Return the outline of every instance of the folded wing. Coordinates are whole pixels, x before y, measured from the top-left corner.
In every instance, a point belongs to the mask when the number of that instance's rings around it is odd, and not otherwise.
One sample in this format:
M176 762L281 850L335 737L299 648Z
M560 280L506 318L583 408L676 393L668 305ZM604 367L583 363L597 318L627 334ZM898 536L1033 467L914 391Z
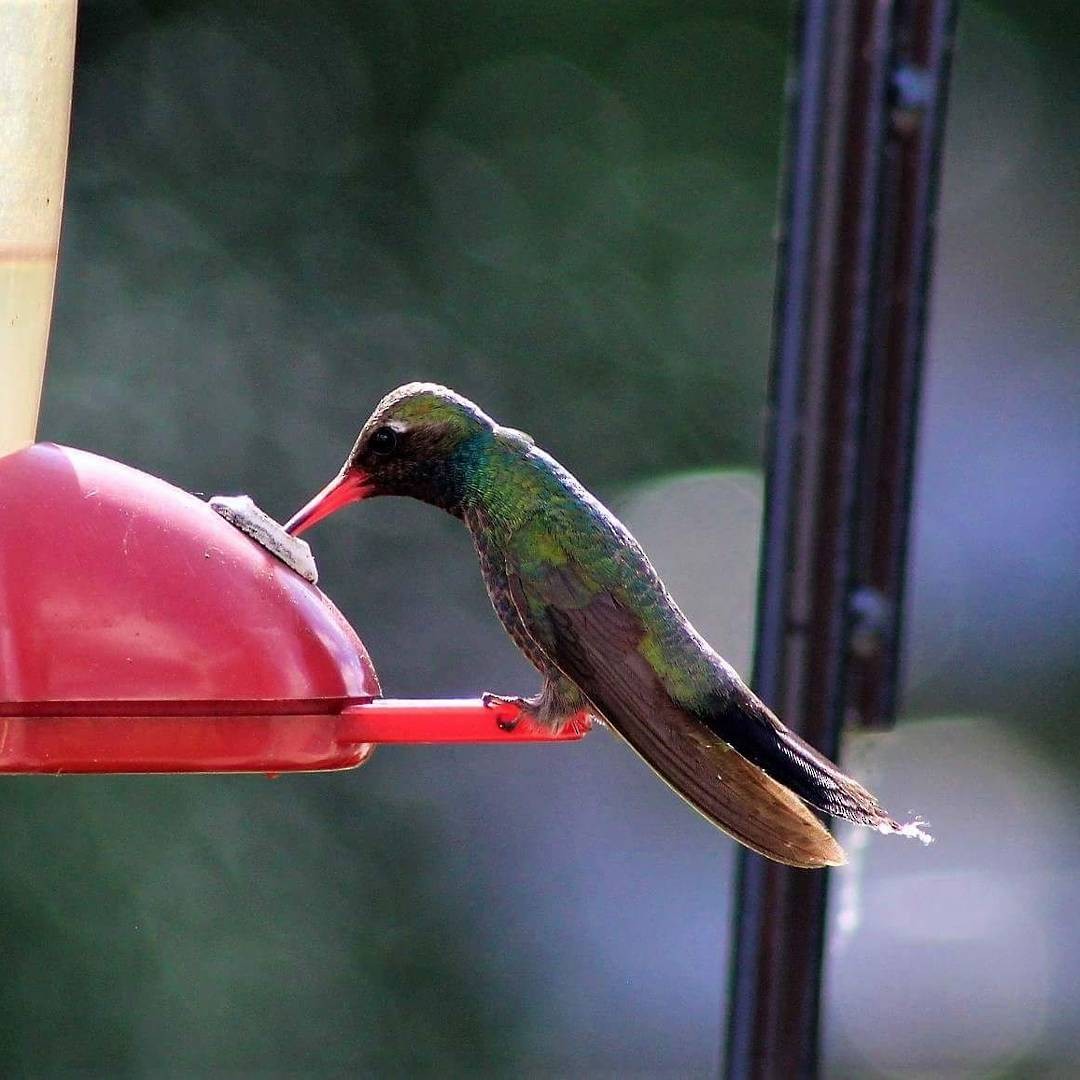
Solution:
M779 862L806 868L843 864L844 852L819 820L795 794L733 748L694 713L676 704L637 647L647 631L639 617L609 592L586 580L579 567L570 560L543 573L525 576L512 572L507 576L511 595L530 634L551 660L580 689L610 725L664 781L708 819L748 847Z

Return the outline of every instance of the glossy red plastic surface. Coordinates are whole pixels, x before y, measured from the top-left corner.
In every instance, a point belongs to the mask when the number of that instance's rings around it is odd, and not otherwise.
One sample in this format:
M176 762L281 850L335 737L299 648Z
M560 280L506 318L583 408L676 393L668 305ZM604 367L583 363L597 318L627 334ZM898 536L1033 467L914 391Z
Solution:
M155 477L93 454L41 443L0 459L0 772L209 771L274 771L352 767L364 761L373 748L343 737L341 710L379 695L376 673L357 635L325 595L217 515L206 503Z
M279 714L275 715L189 716L104 715L98 716L0 716L0 774L256 772L267 773L345 769L360 765L373 753L374 745L354 742L340 715Z
M42 443L0 459L0 703L62 703L67 711L82 711L71 703L186 703L233 703L232 711L339 711L342 704L378 696L379 686L370 660L353 630L325 595L215 513L206 503L160 479L95 454ZM281 703L321 701L316 709ZM275 703L256 710L254 703Z
M550 741L553 737L523 724L508 733L498 723L516 718L514 706L485 707L480 701L372 701L380 694L377 677L360 639L326 596L194 497L159 479L93 454L45 443L0 458L0 773L209 772L277 772L352 768L366 761L377 742ZM554 739L580 739L584 724Z

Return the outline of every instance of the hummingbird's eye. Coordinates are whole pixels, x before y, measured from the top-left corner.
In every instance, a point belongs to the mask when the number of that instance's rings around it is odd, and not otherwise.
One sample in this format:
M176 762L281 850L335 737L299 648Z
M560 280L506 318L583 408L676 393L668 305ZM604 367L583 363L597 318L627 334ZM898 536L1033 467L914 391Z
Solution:
M374 453L381 456L390 455L397 446L397 434L391 427L385 426L375 430L370 437L369 446Z

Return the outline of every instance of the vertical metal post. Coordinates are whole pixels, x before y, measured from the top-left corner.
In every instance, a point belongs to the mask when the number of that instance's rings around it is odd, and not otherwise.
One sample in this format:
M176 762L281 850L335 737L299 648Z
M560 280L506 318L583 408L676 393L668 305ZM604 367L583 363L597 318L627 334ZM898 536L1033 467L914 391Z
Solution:
M769 410L767 482L755 668L755 688L790 726L829 755L836 755L844 722L866 726L888 724L894 705L914 441L940 147L956 0L802 0L796 25L796 64L791 86ZM791 870L746 852L741 855L725 1068L729 1080L816 1077L827 877L825 873Z

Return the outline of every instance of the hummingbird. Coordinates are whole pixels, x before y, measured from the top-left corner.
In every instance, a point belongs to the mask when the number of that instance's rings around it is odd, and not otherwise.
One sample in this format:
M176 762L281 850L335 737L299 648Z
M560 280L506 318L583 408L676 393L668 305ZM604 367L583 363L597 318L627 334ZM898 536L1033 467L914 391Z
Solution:
M468 399L438 384L409 383L384 396L364 425L339 474L287 522L285 529L294 536L350 503L379 495L409 496L446 511L463 522L472 536L490 601L508 636L540 673L543 687L532 697L483 696L486 703L516 704L527 721L556 732L584 717L605 724L693 808L746 847L779 862L805 869L844 864L843 850L811 808L878 830L929 839L916 822L903 825L893 819L867 790L783 724L692 626L627 528L569 472L521 431L500 425Z

